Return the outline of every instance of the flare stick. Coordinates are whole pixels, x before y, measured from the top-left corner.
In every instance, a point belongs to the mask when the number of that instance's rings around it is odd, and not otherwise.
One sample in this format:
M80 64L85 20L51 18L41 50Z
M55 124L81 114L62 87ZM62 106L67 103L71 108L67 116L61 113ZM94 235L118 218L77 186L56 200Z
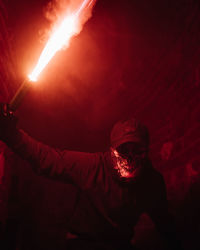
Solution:
M20 105L25 96L29 89L31 85L32 81L28 80L30 79L25 79L23 83L21 85L12 99L9 104L9 108L13 111L16 111L17 109Z

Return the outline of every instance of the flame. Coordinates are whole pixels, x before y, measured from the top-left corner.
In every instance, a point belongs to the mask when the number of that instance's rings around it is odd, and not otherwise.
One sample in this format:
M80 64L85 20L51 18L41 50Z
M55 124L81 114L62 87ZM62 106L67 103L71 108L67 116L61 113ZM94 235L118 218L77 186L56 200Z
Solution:
M37 64L31 74L28 75L29 80L34 82L38 80L37 79L39 75L45 67L50 61L56 53L57 51L61 50L64 46L68 46L71 38L79 32L79 27L80 17L82 13L85 9L90 7L95 0L84 0L76 12L75 12L70 15L68 14L64 19L60 25L55 31L50 38L42 52Z

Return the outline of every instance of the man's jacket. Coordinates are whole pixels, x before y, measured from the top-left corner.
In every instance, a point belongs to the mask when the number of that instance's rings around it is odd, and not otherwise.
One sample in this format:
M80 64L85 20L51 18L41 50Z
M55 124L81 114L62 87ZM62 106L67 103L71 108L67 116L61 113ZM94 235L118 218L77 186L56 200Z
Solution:
M177 249L178 244L174 236L174 230L171 218L168 212L168 208L165 185L162 175L152 167L151 163L148 159L145 164L145 170L140 179L136 182L126 184L119 181L113 172L112 161L110 152L100 153L87 153L64 150L64 151L57 150L36 141L21 130L16 138L9 142L9 146L24 159L28 161L36 173L60 181L74 184L79 188L80 192L76 207L70 221L69 230L73 233L84 238L91 238L97 240L101 240L130 241L133 236L133 229L142 213L147 213L153 221L157 229L167 241L172 249Z

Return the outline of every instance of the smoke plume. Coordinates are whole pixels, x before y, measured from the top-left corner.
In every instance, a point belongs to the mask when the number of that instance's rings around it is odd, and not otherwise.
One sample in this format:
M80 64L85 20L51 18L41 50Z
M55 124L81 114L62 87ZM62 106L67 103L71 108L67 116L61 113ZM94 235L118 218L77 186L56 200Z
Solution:
M44 34L42 34L44 39L42 40L47 40L49 37L53 29L63 20L65 16L69 15L77 11L83 3L84 2L88 0L52 0L45 6L44 11L44 15L50 24L50 28L48 30L44 31ZM92 11L94 6L95 6L96 0L89 0L88 3L80 15L78 26L76 33L76 34L80 33L83 27L83 26L92 15Z

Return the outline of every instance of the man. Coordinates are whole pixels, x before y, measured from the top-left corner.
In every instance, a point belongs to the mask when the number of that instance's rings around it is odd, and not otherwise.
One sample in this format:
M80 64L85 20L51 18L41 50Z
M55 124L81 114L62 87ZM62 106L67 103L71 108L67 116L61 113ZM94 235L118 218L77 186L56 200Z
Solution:
M161 234L170 249L181 249L180 243L176 240L172 219L168 212L165 186L163 178L153 167L148 157L149 137L147 128L135 119L131 119L118 122L111 131L111 147L109 152L101 153L86 153L70 151L66 150L62 151L57 150L36 141L20 130L16 130L16 119L13 114L9 109L8 105L1 104L0 126L1 128L0 137L11 149L29 162L37 174L41 174L54 179L72 183L78 187L80 192L74 212L69 225L69 230L75 237L68 241L68 249L107 250L125 250L132 249L130 241L133 236L133 229L142 213L147 213L152 219L157 229Z

